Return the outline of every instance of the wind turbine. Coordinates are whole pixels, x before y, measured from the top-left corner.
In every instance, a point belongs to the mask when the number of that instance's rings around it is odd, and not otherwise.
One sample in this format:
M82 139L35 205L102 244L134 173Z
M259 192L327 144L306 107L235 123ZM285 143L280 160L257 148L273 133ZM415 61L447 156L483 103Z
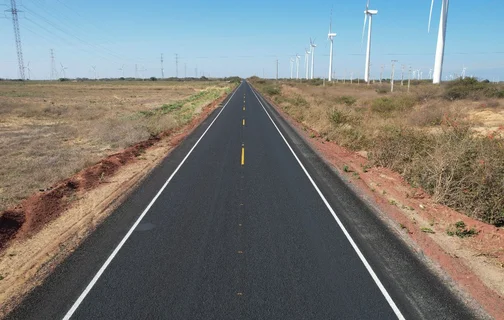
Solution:
M449 0L441 0L442 4L441 9L440 22L439 26L437 46L436 50L434 70L433 79L433 84L438 84L441 82L443 65L446 34L447 22L448 14ZM431 4L429 20L428 31L430 33L430 29L432 17L432 13L434 4L434 0L432 0Z
M60 63L61 67L61 73L63 76L63 78L66 78L66 75L65 70L69 68L65 67L64 67L62 63Z
M299 80L299 61L301 57L296 53L296 79Z
M466 70L468 69L464 66L462 71L461 78L464 79L465 79L466 75Z
M432 75L433 77L433 70L431 67L429 70L429 79L432 80L433 79Z
M328 39L330 42L330 48L329 67L329 72L328 81L331 82L332 80L332 73L333 67L332 69L333 57L333 42L334 36L335 38L337 34L336 33L332 33L332 9L331 11L330 26L329 28Z
M305 66L306 80L310 79L309 78L309 56L311 53L309 50L305 49Z
M293 73L294 59L292 58L290 58L290 79L294 78L293 77Z
M314 79L314 59L315 49L317 45L310 39L310 45L312 49L311 50L312 57L311 66L311 79Z
M367 22L367 18L369 17L368 38L366 54L366 58L365 73L364 77L365 81L369 84L370 61L371 45L372 22L372 19L373 15L379 14L377 10L369 10L369 6L370 0L368 0L366 5L366 9L364 12L365 16L362 37L362 43L364 39L365 30Z

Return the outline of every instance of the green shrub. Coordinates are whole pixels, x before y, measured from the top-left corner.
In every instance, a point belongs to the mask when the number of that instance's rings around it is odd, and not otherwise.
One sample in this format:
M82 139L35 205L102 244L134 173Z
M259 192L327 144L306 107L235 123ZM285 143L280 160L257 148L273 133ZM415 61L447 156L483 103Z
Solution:
M377 98L372 102L371 109L373 112L380 113L389 113L396 110L396 106L394 102L391 98Z
M345 124L348 122L349 122L349 118L350 118L348 114L344 112L337 109L334 109L333 111L328 114L329 118L333 124L333 125L338 126Z
M336 98L335 101L340 104L344 104L348 106L349 107L353 106L357 101L357 99L353 97L349 96L342 96Z
M384 97L378 98L373 101L371 105L371 110L374 112L386 115L391 113L395 111L403 111L411 108L417 103L417 99L415 97L406 95L400 95L392 97Z
M296 95L294 98L290 99L289 100L290 103L295 106L301 107L305 107L309 106L308 102L301 96L300 95Z
M281 92L280 88L275 86L273 86L269 85L271 86L266 86L264 89L267 94L272 96L275 95L279 95Z
M448 100L455 100L466 99L479 100L483 98L503 97L504 93L502 89L500 89L495 85L491 83L485 82L480 82L474 78L466 78L464 79L460 79L451 82L447 84L443 97Z

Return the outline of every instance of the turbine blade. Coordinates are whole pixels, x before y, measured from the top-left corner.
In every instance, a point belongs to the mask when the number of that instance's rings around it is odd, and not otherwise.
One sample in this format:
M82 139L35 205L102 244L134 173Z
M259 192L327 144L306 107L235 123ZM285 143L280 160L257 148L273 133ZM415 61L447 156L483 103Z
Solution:
M432 18L432 14L433 10L434 0L432 0L430 10L429 20L428 27L428 33L430 33L431 24Z
M369 8L370 0L368 0L366 6L366 12Z

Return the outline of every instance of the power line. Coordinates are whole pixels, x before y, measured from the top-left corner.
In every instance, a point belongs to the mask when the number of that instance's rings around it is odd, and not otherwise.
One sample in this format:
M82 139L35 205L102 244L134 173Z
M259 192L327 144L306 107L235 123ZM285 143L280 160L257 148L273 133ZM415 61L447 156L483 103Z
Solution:
M66 30L73 31L74 34L67 32L65 33L72 37L77 38L82 41L87 45L101 50L105 53L110 55L117 59L134 61L133 60L124 56L119 53L113 51L99 44L90 43L84 40L77 36L79 34L84 36L89 34L88 30L84 30L76 24L74 19L64 14L60 11L55 10L54 8L50 8L50 10L47 10L47 3L37 0L40 6L38 7L48 15L52 17ZM55 23L44 17L40 15L38 15L41 19L47 21L45 22L49 24L61 31L63 31L55 25ZM37 15L37 13L25 7L27 11L33 14ZM100 32L98 36L102 34L104 30L99 30L96 28ZM60 1L57 1L61 4L68 8L65 4ZM105 42L111 43L110 42L102 38L101 39ZM62 23L61 19L62 20L66 20L67 23ZM39 12L41 10L36 10Z

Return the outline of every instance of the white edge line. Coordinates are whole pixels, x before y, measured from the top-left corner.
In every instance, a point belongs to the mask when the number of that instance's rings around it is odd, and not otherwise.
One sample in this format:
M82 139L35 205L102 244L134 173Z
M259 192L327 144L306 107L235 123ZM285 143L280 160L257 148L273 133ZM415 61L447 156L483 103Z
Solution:
M147 213L158 198L181 167L217 119L243 83L243 81L235 90L231 96L218 114L194 145L188 153L151 201L124 237L93 278L63 318L63 320L69 320L78 308L87 295L88 294L117 254L131 235L135 229Z
M252 91L264 110L295 158L302 169L319 195L334 218L348 240L369 273L376 284L394 312L398 319L403 320L405 319L401 312L387 291L370 265L356 244L353 239L344 226L341 221L324 196L292 148L289 144L284 136L275 123L255 92L255 90L251 86Z

